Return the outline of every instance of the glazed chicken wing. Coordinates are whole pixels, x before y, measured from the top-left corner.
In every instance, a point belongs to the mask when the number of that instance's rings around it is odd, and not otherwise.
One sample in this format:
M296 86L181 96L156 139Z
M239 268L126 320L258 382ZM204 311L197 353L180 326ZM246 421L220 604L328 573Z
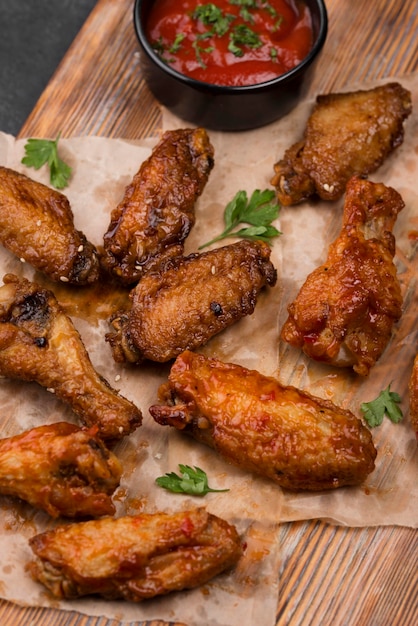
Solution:
M21 279L9 274L4 277L4 284L0 289L0 374L9 378L36 382L51 391L68 404L83 422L89 426L97 425L100 436L104 439L118 439L130 433L141 424L142 416L140 410L111 387L106 380L95 371L79 334L71 320L62 309L52 292L25 279Z
M403 142L404 131L403 122L410 115L412 108L410 92L397 83L390 83L370 90L324 95L318 96L316 103L307 123L303 139L292 146L286 151L282 160L275 164L275 174L271 182L276 187L278 199L282 205L293 205L312 196L318 196L324 200L336 200L344 194L348 180L355 175L364 176L378 169L393 150Z
M96 429L83 430L74 425L64 422L41 426L16 436L0 440L0 494L23 499L33 506L44 510L53 517L95 517L114 514L115 510L111 496L119 484L122 468L116 456L110 452L96 435Z
M415 358L411 375L409 383L410 409L410 421L418 440L418 354Z
M37 535L29 541L36 558L29 566L33 577L42 583L58 598L73 598L94 594L110 599L123 599L136 602L171 592L199 586L235 564L242 554L240 539L234 526L200 508L171 514L161 513L94 520L70 525Z
M199 441L214 448L223 458L235 465L270 479L287 489L316 491L361 483L374 468L376 453L370 432L351 412L339 408L330 402L290 387L283 386L275 379L237 365L223 362L187 351L178 356L171 370L168 382L160 387L159 400L165 404L151 406L149 410L155 421L163 425L169 425L190 434Z
M183 243L195 222L194 207L196 200L202 193L214 164L214 151L204 128L167 131L150 156L142 165L125 192L124 198L112 213L109 227L104 236L104 265L122 284L131 284L138 281L147 270L158 265L161 261L183 254Z
M259 293L265 285L274 285L276 281L276 272L270 260L270 247L262 242L239 241L240 242L201 254L194 254L174 260L158 272L148 272L131 293L133 307L127 312L116 315L112 321L115 332L107 335L116 362L140 362L144 359L160 362L169 361L185 349L193 349L203 345L212 337L243 317L253 313Z
M292 346L301 348L312 359L344 367L352 367L359 375L366 376L383 352L391 336L393 326L402 315L402 295L393 258L395 253L395 239L391 231L398 215L404 206L403 200L397 191L380 183L375 183L355 177L349 181L346 194L342 229L340 234L330 247L327 260L307 277L296 298L288 307L288 317L281 330L281 338Z
M96 282L99 277L99 264L97 250L86 238L83 233L75 229L73 215L67 196L8 168L0 167L0 243L19 258L24 260L54 281L60 281L76 285L84 285Z

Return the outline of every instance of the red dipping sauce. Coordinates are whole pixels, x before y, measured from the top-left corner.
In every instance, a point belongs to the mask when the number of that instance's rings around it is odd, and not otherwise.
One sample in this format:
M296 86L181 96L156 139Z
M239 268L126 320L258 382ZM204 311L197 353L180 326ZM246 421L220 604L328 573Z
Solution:
M253 85L274 79L298 65L309 53L313 45L312 21L309 9L302 0L217 0L207 4L199 0L156 0L150 12L146 26L147 38L160 58L178 72L203 82L220 85L235 86Z

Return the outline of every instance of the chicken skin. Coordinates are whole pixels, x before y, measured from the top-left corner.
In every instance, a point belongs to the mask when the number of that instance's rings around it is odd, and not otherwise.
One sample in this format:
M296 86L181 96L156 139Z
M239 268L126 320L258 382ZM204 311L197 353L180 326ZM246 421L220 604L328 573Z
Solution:
M150 407L150 412L157 423L172 426L191 435L197 440L215 449L225 460L244 469L271 479L285 489L316 491L359 484L373 471L376 452L370 432L351 412L339 408L330 402L281 384L275 379L235 364L226 363L187 351L177 357L171 369L168 381L159 388L160 403Z
M54 281L60 281L80 286L95 283L99 277L99 266L98 253L82 232L75 229L73 212L66 196L61 193L31 179L24 175L5 167L0 167L0 243L20 259L24 260Z
M110 343L115 361L138 363L145 359L160 362L166 362L174 358L185 349L194 349L205 344L215 335L245 316L253 313L260 292L265 285L273 286L276 281L276 272L270 260L270 247L263 242L240 241L236 243L201 254L193 254L173 260L158 272L149 272L131 292L132 308L127 312L122 312L113 317L112 324L116 332L107 334L106 340Z
M140 410L111 387L107 381L95 371L79 334L70 318L64 312L52 292L24 279L8 274L3 279L5 284L0 288L0 374L8 378L36 382L56 394L58 398L69 404L84 424L98 427L99 435L106 440L118 439L130 433L141 424L142 416Z
M415 358L411 375L409 383L410 409L410 421L418 440L418 354Z
M303 139L292 146L285 153L283 158L274 165L275 174L271 182L276 189L279 202L284 206L293 205L313 196L318 196L324 200L336 200L344 194L347 182L354 175L364 176L377 170L393 150L402 144L404 135L403 123L412 111L411 96L410 92L399 84L394 82L370 90L323 95L319 95L307 123Z
M194 224L195 220L194 207L206 184L214 164L214 150L204 128L167 131L153 151L150 157L144 162L126 190L122 200L112 213L109 227L104 236L104 249L103 266L123 284L129 285L138 281L146 271L165 260L182 254L185 240Z
M105 518L72 524L39 534L30 539L30 546L36 557L28 566L34 579L40 582L56 597L69 599L94 594L109 599L122 599L137 602L174 591L200 586L215 576L235 565L242 553L242 546L236 528L219 517L208 513L202 508L170 514L166 513L144 514L114 518Z
M310 274L301 288L296 298L288 307L288 317L281 330L281 339L293 346L300 348L312 359L343 367L352 367L356 373L366 376L384 351L391 337L393 326L402 316L402 295L393 258L395 253L395 238L391 232L399 212L404 208L404 202L397 191L384 185L353 177L348 183L345 201L342 230L339 235L329 248L327 260Z
M16 436L0 440L0 494L17 497L46 512L53 517L95 517L114 514L115 509L111 496L119 485L122 469L117 457L106 448L96 434L96 429L84 430L67 422L62 422L38 427Z

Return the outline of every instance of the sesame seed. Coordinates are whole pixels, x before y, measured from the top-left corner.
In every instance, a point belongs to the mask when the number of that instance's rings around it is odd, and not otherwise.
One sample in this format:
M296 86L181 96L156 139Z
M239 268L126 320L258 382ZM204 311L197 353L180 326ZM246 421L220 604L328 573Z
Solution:
M216 268L213 264L211 267L211 271L212 275L215 275L216 271Z
M114 380L116 381L114 382L117 382L121 380L121 376L119 375L120 374L116 375Z
M53 394L55 393L55 389L53 388L47 388L47 391Z
M68 277L64 276L60 276L60 281L65 283L69 282L69 281Z
M39 228L42 224L42 220L39 219L36 223L36 224Z
M78 248L78 252L82 252L84 250L84 246L81 244Z
M21 263L25 263L26 262L24 258L22 256L20 259Z

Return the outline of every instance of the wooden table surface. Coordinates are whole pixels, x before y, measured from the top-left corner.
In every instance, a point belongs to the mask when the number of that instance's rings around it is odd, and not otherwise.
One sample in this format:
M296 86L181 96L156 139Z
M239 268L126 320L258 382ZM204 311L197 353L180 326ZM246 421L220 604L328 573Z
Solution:
M399 527L355 528L336 527L316 520L283 524L281 528L281 567L278 573L280 581L276 625L285 626L411 626L418 623L418 578L417 569L418 535L417 530ZM133 0L99 0L20 131L19 136L55 137L61 130L63 136L96 135L137 139L158 134L161 120L159 108L143 81L139 64L138 50L132 21ZM329 22L328 38L310 90L311 95L342 89L353 84L410 73L418 70L418 2L413 0L326 0ZM0 625L8 626L118 626L118 621L38 608L22 608L3 600L0 604ZM134 624L160 626L166 622L134 622Z

